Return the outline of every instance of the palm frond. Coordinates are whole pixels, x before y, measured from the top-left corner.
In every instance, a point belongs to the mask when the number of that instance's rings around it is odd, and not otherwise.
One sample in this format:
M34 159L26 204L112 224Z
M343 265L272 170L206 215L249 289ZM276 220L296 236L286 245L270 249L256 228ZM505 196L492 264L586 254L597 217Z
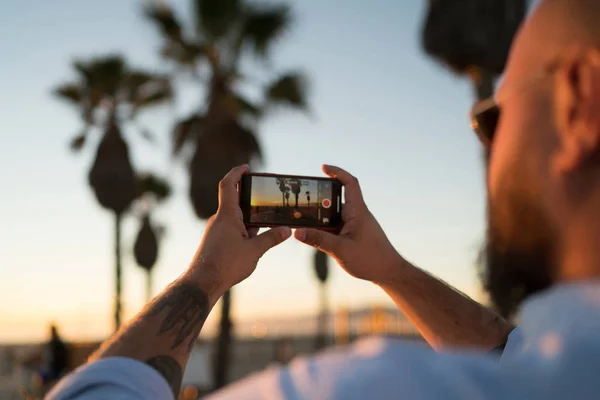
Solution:
M86 138L86 134L84 133L78 135L71 140L69 146L72 150L76 152L82 149L85 144Z
M149 93L143 94L136 98L134 104L137 110L150 106L152 106L163 103L172 99L173 97L173 92L170 86L158 88Z
M233 95L235 100L237 110L236 110L238 114L245 115L249 116L255 119L259 119L263 114L263 108L253 103L249 100L245 98L240 95Z
M204 116L197 114L195 114L187 118L178 122L175 127L173 131L172 138L173 154L174 156L178 155L185 144L196 135L200 129L201 131L204 121Z
M144 71L134 71L129 74L125 89L127 93L127 99L130 103L132 107L131 112L132 117L141 109L163 103L172 99L174 95L172 86L168 77L161 75L152 74Z
M257 56L263 57L267 56L272 45L285 31L290 24L291 20L290 8L286 5L277 5L279 6L260 7L253 6L248 9L244 25L242 31L242 37L244 41L250 45Z
M92 79L92 74L88 65L89 64L85 62L80 60L75 60L72 65L73 67L78 73L83 82L87 85L89 85L91 81L92 83L93 77Z
M181 39L183 40L177 42L167 41L163 46L160 53L163 58L174 61L185 66L195 66L196 64L201 58L206 56L206 45L202 43L198 43Z
M181 54L179 58L179 62L186 64L192 64L198 61L201 57L206 56L206 45L202 43L197 43L186 41L181 44Z
M163 3L149 5L145 9L145 14L148 20L155 24L163 36L168 39L176 42L182 39L182 25L170 7Z
M67 101L75 105L81 105L83 98L83 92L82 88L79 84L75 83L68 83L59 86L53 90L53 94L59 98Z
M232 27L236 25L242 12L242 0L193 0L195 21L197 32L210 41L214 41L227 35Z
M127 67L124 58L119 55L109 55L104 57L94 58L87 62L79 61L75 61L73 66L80 74L83 79L86 89L97 92L104 96L116 96L126 71Z
M166 200L170 196L172 192L171 186L167 180L152 173L144 173L137 176L138 198L146 195L152 195L158 202Z
M301 73L295 72L290 72L281 76L266 88L266 98L269 103L286 105L296 108L303 109L307 109L307 85L306 78Z
M139 88L156 79L156 76L149 72L144 71L140 70L133 70L128 73L127 80L127 84L134 90Z

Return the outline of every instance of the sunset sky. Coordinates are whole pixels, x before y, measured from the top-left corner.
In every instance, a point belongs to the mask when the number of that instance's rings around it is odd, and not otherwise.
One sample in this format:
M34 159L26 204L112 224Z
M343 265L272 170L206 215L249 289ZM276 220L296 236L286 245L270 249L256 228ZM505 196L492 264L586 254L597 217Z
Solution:
M266 162L256 170L283 174L320 175L321 163L337 164L358 176L368 205L402 256L478 299L483 299L476 277L475 260L485 234L484 178L480 145L469 127L468 112L474 97L470 83L454 76L421 53L419 32L427 1L353 0L294 0L295 25L278 47L272 63L251 65L249 76L260 79L268 71L302 68L310 77L310 112L306 115L278 111L260 126L260 135ZM2 200L0 211L0 342L42 340L49 321L57 321L68 340L105 338L112 326L113 262L113 217L99 207L86 180L98 137L78 156L68 151L68 142L82 127L76 112L50 95L52 86L75 77L69 62L76 56L83 57L117 51L125 53L135 66L160 67L158 34L143 18L142 1L45 0L41 1L3 0L0 24L2 68L0 98L0 173ZM175 196L154 217L167 226L154 281L156 293L181 274L188 265L202 237L205 223L197 220L189 203L185 163L171 161L169 141L173 120L194 110L205 95L193 82L184 81L180 83L181 94L174 105L143 116L141 121L159 136L156 144L145 143L135 131L128 132L133 161L140 171L151 167L174 181ZM246 320L257 316L304 315L317 311L318 291L312 265L313 251L292 239L265 255L254 274L234 290L234 315ZM375 303L392 304L376 286L350 277L332 263L330 287L332 305L354 307ZM135 264L131 250L139 224L135 217L128 217L123 228L125 317L132 317L144 304L144 274ZM218 307L211 315L205 333L210 333L218 316ZM175 0L177 10L186 11L188 0Z
M274 206L281 206L283 202L282 194L277 183L276 178L272 177L264 177L254 176L252 179L252 187L251 206L263 205ZM299 195L299 205L307 205L307 200L306 191L311 191L311 202L314 203L318 196L318 190L317 181L311 180L304 180L302 181L309 184L305 186L301 186L301 191ZM295 200L295 195L290 191L290 204L294 204Z

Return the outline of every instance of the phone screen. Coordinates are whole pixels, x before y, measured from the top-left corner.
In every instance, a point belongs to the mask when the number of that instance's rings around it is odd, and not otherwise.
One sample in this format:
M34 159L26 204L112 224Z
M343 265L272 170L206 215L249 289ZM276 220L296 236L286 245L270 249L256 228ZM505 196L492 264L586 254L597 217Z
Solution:
M312 227L328 229L338 229L341 224L341 183L334 179L326 178L276 175L248 174L242 178L240 190L240 203L244 216L244 222L249 225L264 226L271 226Z

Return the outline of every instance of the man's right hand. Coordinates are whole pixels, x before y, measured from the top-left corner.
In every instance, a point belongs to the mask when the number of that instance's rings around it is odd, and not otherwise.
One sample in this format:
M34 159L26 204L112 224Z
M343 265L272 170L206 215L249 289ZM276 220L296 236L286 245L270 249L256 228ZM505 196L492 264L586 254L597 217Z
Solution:
M295 233L296 239L323 251L333 257L352 276L379 284L384 284L393 278L404 261L391 244L380 226L365 204L358 181L354 176L339 168L325 165L322 170L331 177L339 180L345 187L345 202L342 211L342 217L344 225L339 235L315 229L298 229Z

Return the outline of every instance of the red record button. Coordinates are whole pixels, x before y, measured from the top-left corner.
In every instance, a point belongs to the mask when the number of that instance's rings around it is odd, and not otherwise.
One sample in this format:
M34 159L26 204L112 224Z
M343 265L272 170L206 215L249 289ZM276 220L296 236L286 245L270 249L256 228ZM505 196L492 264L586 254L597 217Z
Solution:
M322 204L323 208L326 208L327 209L331 207L331 200L327 199L323 199L325 200L322 200Z

